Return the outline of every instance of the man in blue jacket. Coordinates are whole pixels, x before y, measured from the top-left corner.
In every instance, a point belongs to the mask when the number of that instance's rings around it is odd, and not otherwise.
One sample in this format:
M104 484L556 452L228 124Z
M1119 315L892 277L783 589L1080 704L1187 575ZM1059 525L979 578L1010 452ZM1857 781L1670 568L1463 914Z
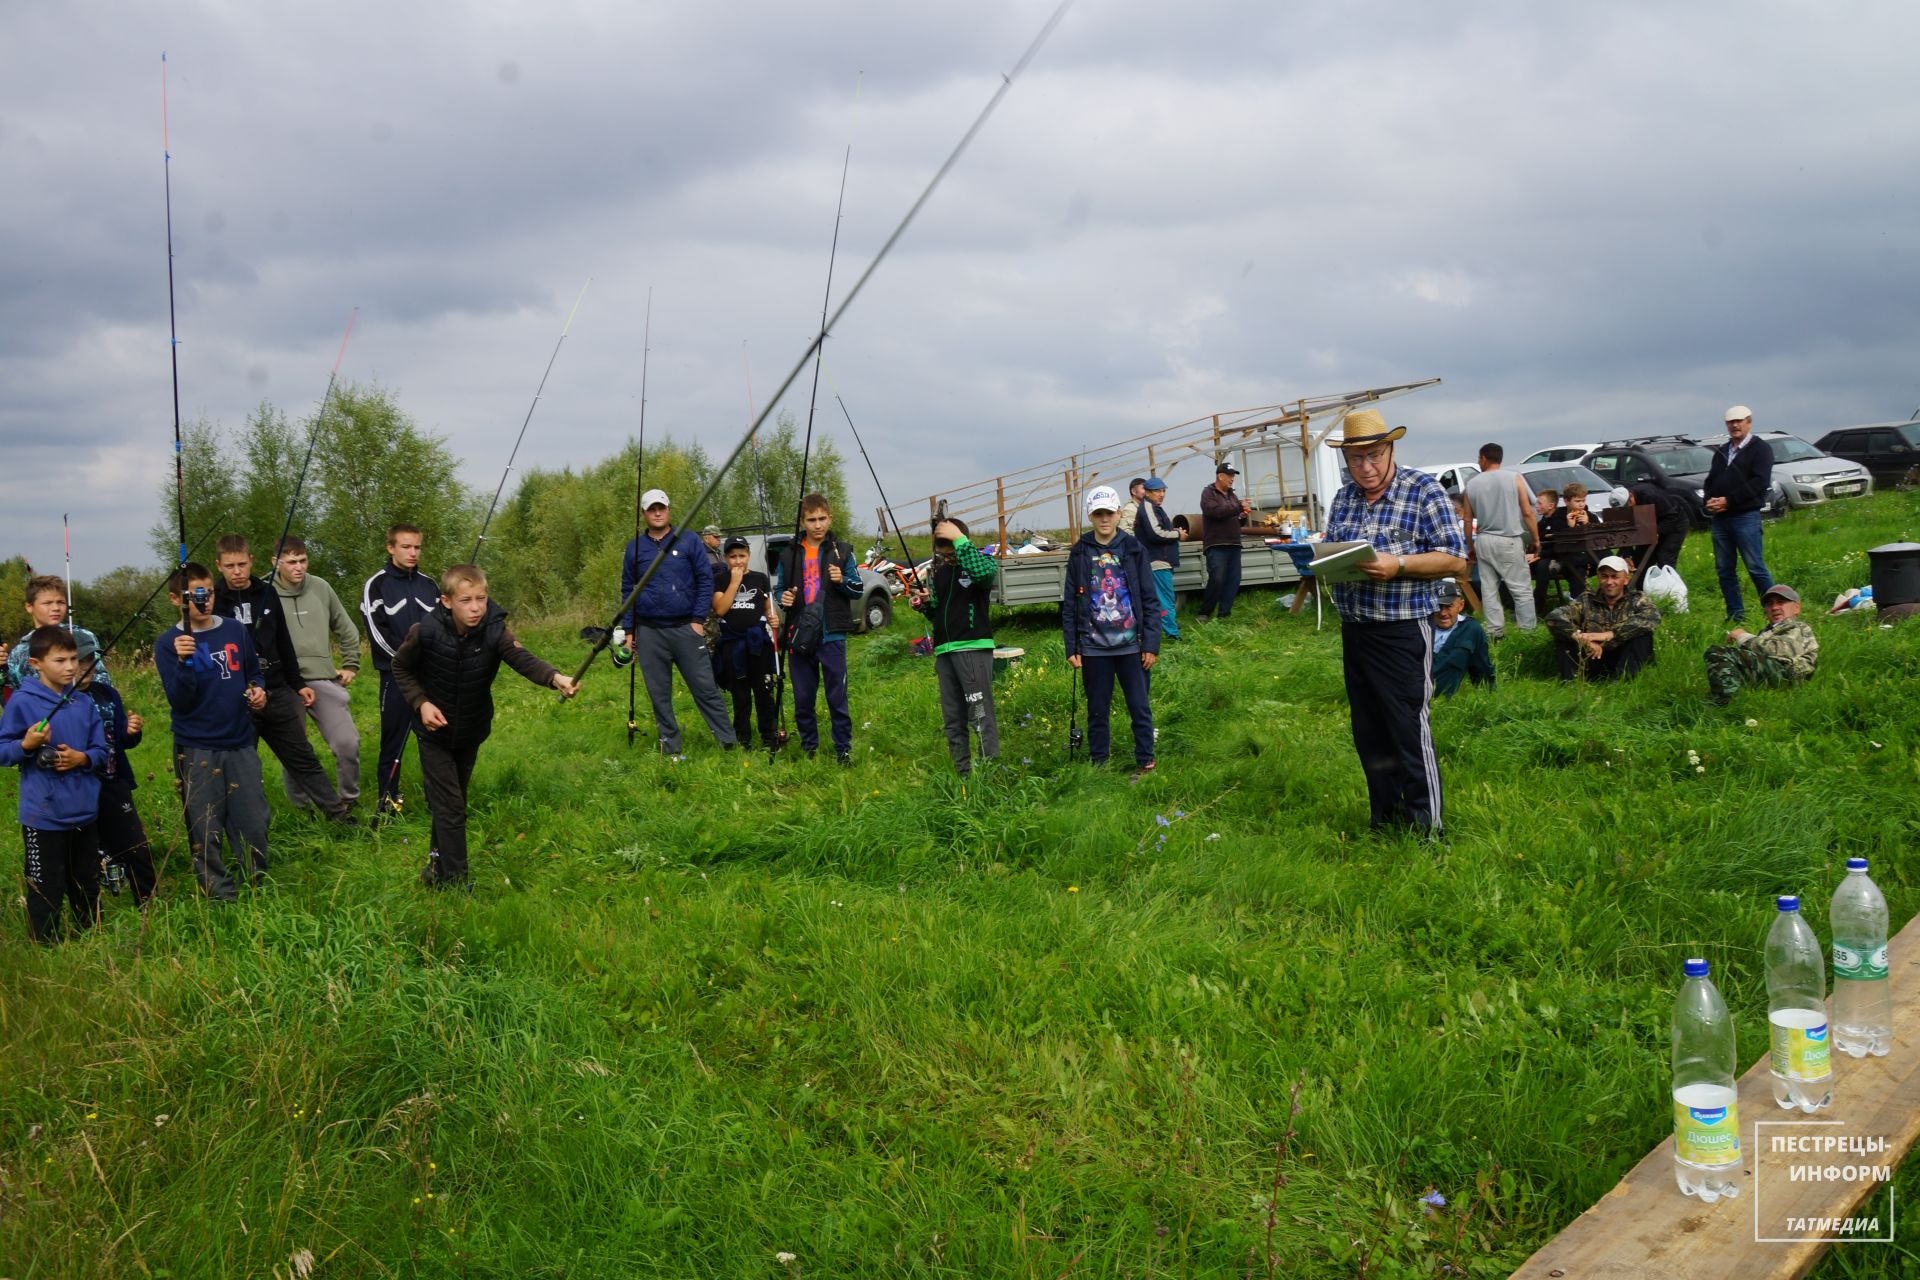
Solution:
M371 641L374 664L379 674L381 733L376 778L377 789L376 818L396 816L402 804L398 775L414 717L392 674L392 660L413 627L424 620L438 604L438 584L418 569L423 543L422 531L408 523L391 525L387 537L388 561L364 583L361 607Z
M1127 704L1133 735L1136 766L1131 779L1136 782L1153 772L1156 758L1149 678L1160 646L1161 624L1149 558L1139 540L1118 528L1119 495L1112 487L1100 485L1087 495L1086 510L1093 528L1075 543L1069 554L1062 601L1064 643L1069 665L1080 671L1086 697L1089 760L1100 766L1109 755L1111 699L1117 681Z
M26 902L30 937L39 942L58 942L62 932L61 899L69 900L78 929L88 929L97 915L100 867L96 829L101 774L112 759L94 701L72 691L80 663L74 637L60 626L41 626L28 635L28 668L0 718L0 765L21 768L18 809L25 849Z
M237 863L245 856L248 882L258 887L267 869L268 811L252 716L267 704L263 675L246 625L214 614L213 574L192 561L168 580L169 600L176 613L187 609L190 631L176 623L155 641L155 667L170 706L176 785L184 804L194 873L202 891L215 900L233 901L236 887L221 853L223 837Z
M711 610L713 578L708 552L697 535L673 527L668 494L656 487L642 495L646 528L628 545L623 561L621 587L623 601L654 562L661 562L623 621L627 629L626 644L637 657L653 712L660 749L673 759L683 758L681 732L672 704L673 669L677 667L710 731L725 750L739 745L704 646L705 622Z
M1739 586L1735 555L1744 563L1758 595L1763 596L1774 583L1763 558L1763 529L1761 512L1770 489L1773 458L1769 443L1752 435L1752 411L1742 404L1726 410L1727 443L1714 449L1709 473L1703 489L1710 520L1716 571L1730 622L1744 618L1744 607Z

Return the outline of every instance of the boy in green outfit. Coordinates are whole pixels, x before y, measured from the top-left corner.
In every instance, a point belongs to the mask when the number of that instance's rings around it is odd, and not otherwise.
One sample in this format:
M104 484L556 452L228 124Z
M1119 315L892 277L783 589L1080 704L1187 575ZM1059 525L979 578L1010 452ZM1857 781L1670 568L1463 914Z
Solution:
M929 618L933 633L935 665L946 737L957 773L966 778L972 768L970 730L979 737L981 758L991 760L998 756L999 742L991 688L994 643L988 613L998 563L971 544L963 521L948 519L937 522L930 588L912 592L911 605Z

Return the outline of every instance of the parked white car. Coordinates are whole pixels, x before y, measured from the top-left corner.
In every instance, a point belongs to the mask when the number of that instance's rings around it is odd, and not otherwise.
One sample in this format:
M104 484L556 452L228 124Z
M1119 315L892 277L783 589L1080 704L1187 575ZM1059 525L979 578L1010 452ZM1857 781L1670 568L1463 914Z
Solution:
M1471 463L1456 463L1417 467L1415 469L1435 477L1449 496L1458 496L1467 481L1479 473L1478 465Z
M1860 464L1826 454L1797 436L1784 432L1762 432L1760 438L1766 440L1773 454L1773 480L1785 493L1788 507L1795 509L1815 506L1833 499L1870 495L1875 490L1870 470Z
M1520 465L1579 461L1599 446L1594 443L1584 443L1555 446L1539 450L1525 458Z

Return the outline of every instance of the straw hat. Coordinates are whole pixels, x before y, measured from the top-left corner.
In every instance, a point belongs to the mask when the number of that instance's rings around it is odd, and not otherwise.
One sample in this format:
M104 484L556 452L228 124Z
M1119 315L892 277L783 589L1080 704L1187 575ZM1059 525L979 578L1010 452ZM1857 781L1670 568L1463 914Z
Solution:
M1367 409L1348 413L1342 420L1340 437L1327 441L1331 446L1340 449L1366 447L1393 442L1405 434L1405 426L1389 427L1378 411Z

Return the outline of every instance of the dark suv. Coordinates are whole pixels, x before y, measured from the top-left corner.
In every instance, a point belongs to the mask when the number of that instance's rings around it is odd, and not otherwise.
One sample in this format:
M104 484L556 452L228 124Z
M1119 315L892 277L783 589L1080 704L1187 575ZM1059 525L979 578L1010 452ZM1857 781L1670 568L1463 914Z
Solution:
M1877 488L1920 480L1920 422L1910 421L1902 423L1873 424L1836 429L1827 433L1816 442L1816 447L1826 453L1866 467L1871 473Z
M1602 443L1582 459L1583 464L1615 486L1629 487L1646 482L1683 498L1693 527L1697 529L1708 527L1709 519L1704 503L1704 486L1712 464L1712 448L1691 436L1669 435L1616 440ZM1776 518L1786 510L1785 492L1776 484L1771 486L1761 514L1766 518Z

